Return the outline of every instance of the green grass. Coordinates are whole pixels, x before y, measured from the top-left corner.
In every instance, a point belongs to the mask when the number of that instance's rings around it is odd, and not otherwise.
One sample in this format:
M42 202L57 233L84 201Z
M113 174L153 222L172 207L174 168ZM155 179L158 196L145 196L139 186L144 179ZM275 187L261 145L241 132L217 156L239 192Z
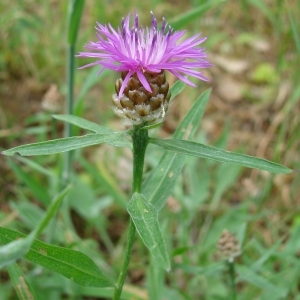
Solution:
M299 282L300 278L299 251L300 216L299 201L299 173L275 175L189 157L173 192L159 216L163 233L172 262L172 271L168 273L158 269L148 256L148 251L138 238L135 243L128 280L124 290L124 299L229 299L231 294L227 266L218 256L216 245L223 229L228 229L236 235L242 246L242 255L235 261L238 299L300 299ZM95 20L118 27L121 17L137 8L143 24L148 25L150 9L159 17L163 16L187 30L188 36L201 31L208 39L205 45L215 67L208 71L213 92L195 141L266 158L299 170L300 129L299 108L300 91L299 86L299 21L300 5L295 1L219 1L206 11L201 11L197 18L184 18L187 12L192 13L200 5L207 5L206 1L179 2L176 6L170 1L122 2L86 1L75 52L82 50L85 43L94 39ZM44 85L57 84L62 97L66 96L67 1L2 1L0 5L0 78L5 83L0 86L1 137L0 144L1 150L26 143L53 138L49 114L36 109L22 121L17 113L29 103L33 88L25 84L28 77L37 84L39 96L43 97ZM75 172L71 174L71 181L75 183L75 188L69 196L72 226L65 223L60 216L38 237L45 242L81 251L87 255L112 278L117 278L124 250L128 216L123 208L124 202L130 199L131 177L131 153L126 149L102 146L76 151L73 158ZM0 226L28 233L34 230L50 202L60 189L61 156L54 155L25 159L14 158L7 160L2 156L0 162L1 173ZM121 128L120 122L110 111L110 99L117 76L110 72L99 78L92 76L96 71L87 69L75 72L75 98L83 100L75 105L76 114L113 130ZM112 290L82 287L65 278L22 259L17 262L38 299L111 299ZM154 135L166 137L171 135L198 95L210 86L197 82L198 89L187 87L174 101L162 129L153 130ZM243 85L242 98L235 102L226 101L218 89L219 79L229 76ZM219 66L214 60L217 55L225 58L246 60L251 66L239 76ZM0 294L3 300L18 299L7 269L1 269L0 274ZM162 149L149 146L146 157L146 176L157 164L162 154ZM20 87L11 98L9 88L17 83ZM21 126L23 130L7 136L6 131ZM62 136L61 123L56 123L57 136ZM269 71L263 68L267 64L275 74L270 81ZM260 75L253 81L253 73L258 70ZM76 60L78 67L87 61ZM268 47L260 50L263 41Z

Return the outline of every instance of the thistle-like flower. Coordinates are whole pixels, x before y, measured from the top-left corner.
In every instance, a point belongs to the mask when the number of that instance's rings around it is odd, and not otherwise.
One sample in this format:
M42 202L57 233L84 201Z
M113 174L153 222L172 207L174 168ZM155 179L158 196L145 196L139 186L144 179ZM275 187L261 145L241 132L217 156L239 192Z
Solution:
M181 40L186 31L173 31L163 17L161 29L157 27L157 21L151 11L152 19L151 28L139 28L138 14L134 13L134 20L133 25L130 29L130 14L124 19L123 17L121 28L114 30L110 24L106 25L97 24L96 28L98 41L89 43L84 47L90 52L80 52L78 57L95 58L98 60L82 67L83 68L98 65L102 66L98 75L105 69L110 69L121 73L121 78L118 79L115 86L116 94L113 95L114 112L119 116L130 121L131 124L140 124L146 122L155 122L163 120L167 109L170 97L169 85L165 77L164 71L166 70L174 74L177 78L192 86L196 85L185 76L188 75L207 81L201 72L196 69L210 67L211 65L206 59L207 56L203 48L196 47L207 39L203 37L200 38L200 34L195 35L185 40Z

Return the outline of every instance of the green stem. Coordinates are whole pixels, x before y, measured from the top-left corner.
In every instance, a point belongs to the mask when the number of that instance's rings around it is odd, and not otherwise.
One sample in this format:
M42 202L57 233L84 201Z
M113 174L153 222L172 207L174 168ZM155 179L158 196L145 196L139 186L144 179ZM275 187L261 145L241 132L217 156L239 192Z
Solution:
M74 86L75 64L75 48L74 44L69 44L67 52L67 84L68 90L67 89L66 114L73 114L74 90ZM64 153L63 160L62 179L60 185L61 189L65 187L70 181L71 170L72 160L72 151L68 151ZM68 195L61 205L61 212L65 223L67 228L73 232L75 232L74 226L70 214L68 200ZM70 123L66 123L64 129L64 137L72 137L72 127Z
M229 262L228 260L229 272L230 280L231 292L232 296L231 298L232 300L236 300L237 299L236 292L235 279L235 275L234 260L233 262Z
M144 160L146 149L148 142L149 137L148 136L148 130L142 129L142 127L140 126L135 126L132 133L133 153L133 192L141 193L142 179L143 172Z
M122 292L122 290L127 273L128 267L130 261L132 249L134 241L136 229L134 224L132 220L130 220L125 251L121 268L118 279L113 298L113 300L119 300Z
M67 94L66 113L69 114L73 114L74 91L74 84L75 64L75 60L74 62L75 54L75 48L72 44L68 46L68 59L67 76L67 80L68 90ZM66 151L68 152L65 152L64 162L63 173L63 180L64 184L67 184L69 180L71 169L71 155L72 155L71 151ZM72 135L72 126L70 123L66 123L64 130L65 128L64 136L67 137L71 137Z
M74 94L75 63L75 48L81 16L83 11L84 5L84 0L69 0L68 27L68 36L67 40L68 44L67 53L67 91L66 114L73 114ZM63 160L62 173L61 188L65 187L70 181L72 161L72 154L74 153L69 151L64 154ZM69 207L67 199L62 203L62 214L67 228L75 232L73 224L70 215ZM64 130L64 137L72 137L72 124L66 123Z
M138 192L136 193L141 193L142 180L144 161L145 154L148 142L148 130L141 129L141 126L134 126L132 134L133 152L133 193ZM135 226L131 219L129 226L126 246L122 264L121 269L115 290L113 300L119 300L121 296L122 290L126 277L129 264L136 231Z

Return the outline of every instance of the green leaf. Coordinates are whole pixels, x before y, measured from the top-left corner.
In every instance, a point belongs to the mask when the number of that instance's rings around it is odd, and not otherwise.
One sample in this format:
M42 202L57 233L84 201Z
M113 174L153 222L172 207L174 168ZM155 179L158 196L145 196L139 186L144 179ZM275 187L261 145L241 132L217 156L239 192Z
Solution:
M111 132L113 133L101 134L92 134L81 136L71 137L52 140L49 141L30 144L19 146L2 152L2 154L7 155L12 155L17 153L22 156L39 155L45 155L59 153L81 148L93 145L104 143L110 143L115 141L125 139L125 132Z
M93 287L111 287L114 285L103 274L93 261L86 255L78 251L47 244L35 239L30 249L23 257L34 263L42 266L50 270L60 274L72 280L76 283L84 286ZM17 231L1 227L0 228L0 243L8 243L17 239L26 237L26 235Z
M126 195L122 190L118 184L117 180L113 177L102 162L100 160L97 164L97 166L91 164L86 160L82 157L79 157L78 160L84 169L85 168L88 173L93 177L95 181L103 187L107 193L111 195L116 203L118 203L121 207L125 208L127 204L128 200L127 196Z
M177 30L182 28L184 27L195 19L200 17L209 9L214 5L219 4L225 0L214 0L216 1L211 0L213 1L208 1L184 13L179 15L175 18L169 22L172 27Z
M238 153L232 152L227 151L222 149L209 146L194 142L176 139L168 139L164 140L152 138L148 141L170 151L174 151L178 153L209 159L216 161L229 163L246 167L259 169L275 173L281 173L283 174L292 172L292 170L288 168L273 162L259 158L254 157Z
M91 131L95 133L108 133L113 131L109 129L96 123L89 121L77 116L65 114L60 114L62 115L52 115L52 117L58 120L66 122L77 126L84 129Z
M275 28L276 28L276 24L278 26L279 24L275 14L274 14L272 9L268 4L263 1L257 0L248 0L248 3L251 4L257 8L260 12L266 16Z
M166 202L168 197L172 191L175 184L180 174L185 162L185 156L175 153L166 152L162 157L156 168L154 169L146 179L143 185L142 190L143 195L159 210L163 207ZM208 90L199 96L192 107L175 132L173 137L179 139L192 139L198 127L198 125L201 120L210 95L211 90Z
M108 75L111 70L105 69L101 74L97 75L99 73L99 69L97 68L91 68L89 73L85 79L82 85L78 96L76 100L76 105L77 107L78 103L82 101L84 97L90 89L102 79Z
M99 69L97 68L91 68L89 73L88 74L81 87L78 97L76 98L74 110L74 114L78 116L82 115L82 114L84 103L85 96L88 91L96 84L108 75L111 70L104 70L101 74L97 75L99 73Z
M56 196L48 208L46 213L35 230L33 232L35 233L35 237L42 233L43 229L44 230L51 220L55 215L61 204L63 200L66 195L71 189L71 185L68 185L67 187Z
M292 13L288 2L286 2L286 7L290 23L290 25L293 36L297 51L298 55L300 55L300 33L299 29L296 24L295 20Z
M68 1L70 2L69 15L69 19L68 38L68 42L70 45L74 45L76 41L77 37L78 30L82 13L84 6L84 0L71 0L73 1Z
M177 95L183 91L186 86L187 85L183 82L179 80L175 82L170 89L171 91L171 97L170 101L174 99Z
M64 197L70 190L70 186L68 186L56 197L47 210L46 214L40 222L36 229L31 232L26 238L20 239L16 239L10 243L4 246L0 247L0 269L11 264L24 255L28 251L32 244L36 236L41 233L48 224L55 214L62 201ZM0 227L0 235L2 234L1 230L4 229ZM7 243L2 241L3 244ZM1 237L0 240L1 242Z
M287 295L287 294L286 290L272 283L254 271L249 268L245 266L240 265L236 265L236 271L238 275L239 278L253 285L269 291L274 295L280 295L284 300Z
M13 264L7 267L7 269L10 277L15 289L19 299L24 300L33 300L38 299L35 294L32 288L28 283L22 271L17 264Z
M168 255L163 237L159 226L158 219L158 213L155 207L143 197L143 195L138 193L134 193L131 199L128 204L127 209L133 221L138 232L144 243L150 251L157 264L158 265L164 268L168 271L170 270L170 264Z
M163 295L164 285L164 279L166 275L166 274L165 270L161 267L157 266L157 265L152 258L149 265L147 269L147 284L149 296L149 300L162 299L164 299Z
M84 119L73 115L64 114L66 115L53 115L54 118L74 125L84 129L89 130L96 133L104 134L113 133L113 131L112 130L93 122ZM131 142L126 140L127 139L121 139L115 141L107 142L107 144L118 147L124 147L131 148Z
M52 170L47 169L47 167L44 167L30 159L23 157L19 156L15 158L19 161L20 161L26 165L29 166L32 171L37 171L37 172L42 174L54 180L58 177L57 176Z
M20 181L20 182L25 183L28 188L29 188L31 192L39 201L45 205L49 205L51 198L48 193L48 191L39 179L38 181L35 176L30 173L26 172L16 163L11 159L10 160L9 158L8 163L10 167L14 172L17 177Z
M114 289L112 288L99 288L87 287L79 286L76 290L76 296L78 297L81 295L83 299L113 299L114 295ZM150 300L147 295L147 291L143 287L139 287L135 285L130 285L125 283L123 287L122 293L121 300Z
M6 245L0 247L0 269L5 267L13 263L18 259L25 255L29 248L30 248L32 243L34 239L34 233L31 233L31 234L27 236L27 238L13 241ZM0 226L0 242L1 240L1 228Z

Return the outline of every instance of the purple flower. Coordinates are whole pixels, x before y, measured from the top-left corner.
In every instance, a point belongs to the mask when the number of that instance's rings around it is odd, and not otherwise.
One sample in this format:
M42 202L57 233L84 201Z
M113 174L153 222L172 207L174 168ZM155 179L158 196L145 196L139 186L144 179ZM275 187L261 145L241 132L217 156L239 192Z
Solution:
M174 31L167 23L163 17L161 29L157 27L157 21L151 11L152 19L152 23L151 28L139 28L138 15L134 13L134 24L130 29L130 14L124 19L123 17L121 28L114 30L110 24L106 25L102 25L97 22L96 33L98 41L88 43L85 47L90 52L80 52L78 57L86 57L99 59L97 61L84 66L82 68L98 65L103 66L97 75L107 68L118 72L128 72L123 82L119 92L119 98L123 93L125 88L130 78L135 73L141 83L147 91L152 92L144 73L159 73L163 70L167 70L173 74L178 78L191 86L196 86L184 75L189 75L207 81L207 80L198 69L213 66L205 59L207 56L203 48L196 47L207 39L203 37L200 38L200 34L195 35L185 40L181 40L186 31Z

